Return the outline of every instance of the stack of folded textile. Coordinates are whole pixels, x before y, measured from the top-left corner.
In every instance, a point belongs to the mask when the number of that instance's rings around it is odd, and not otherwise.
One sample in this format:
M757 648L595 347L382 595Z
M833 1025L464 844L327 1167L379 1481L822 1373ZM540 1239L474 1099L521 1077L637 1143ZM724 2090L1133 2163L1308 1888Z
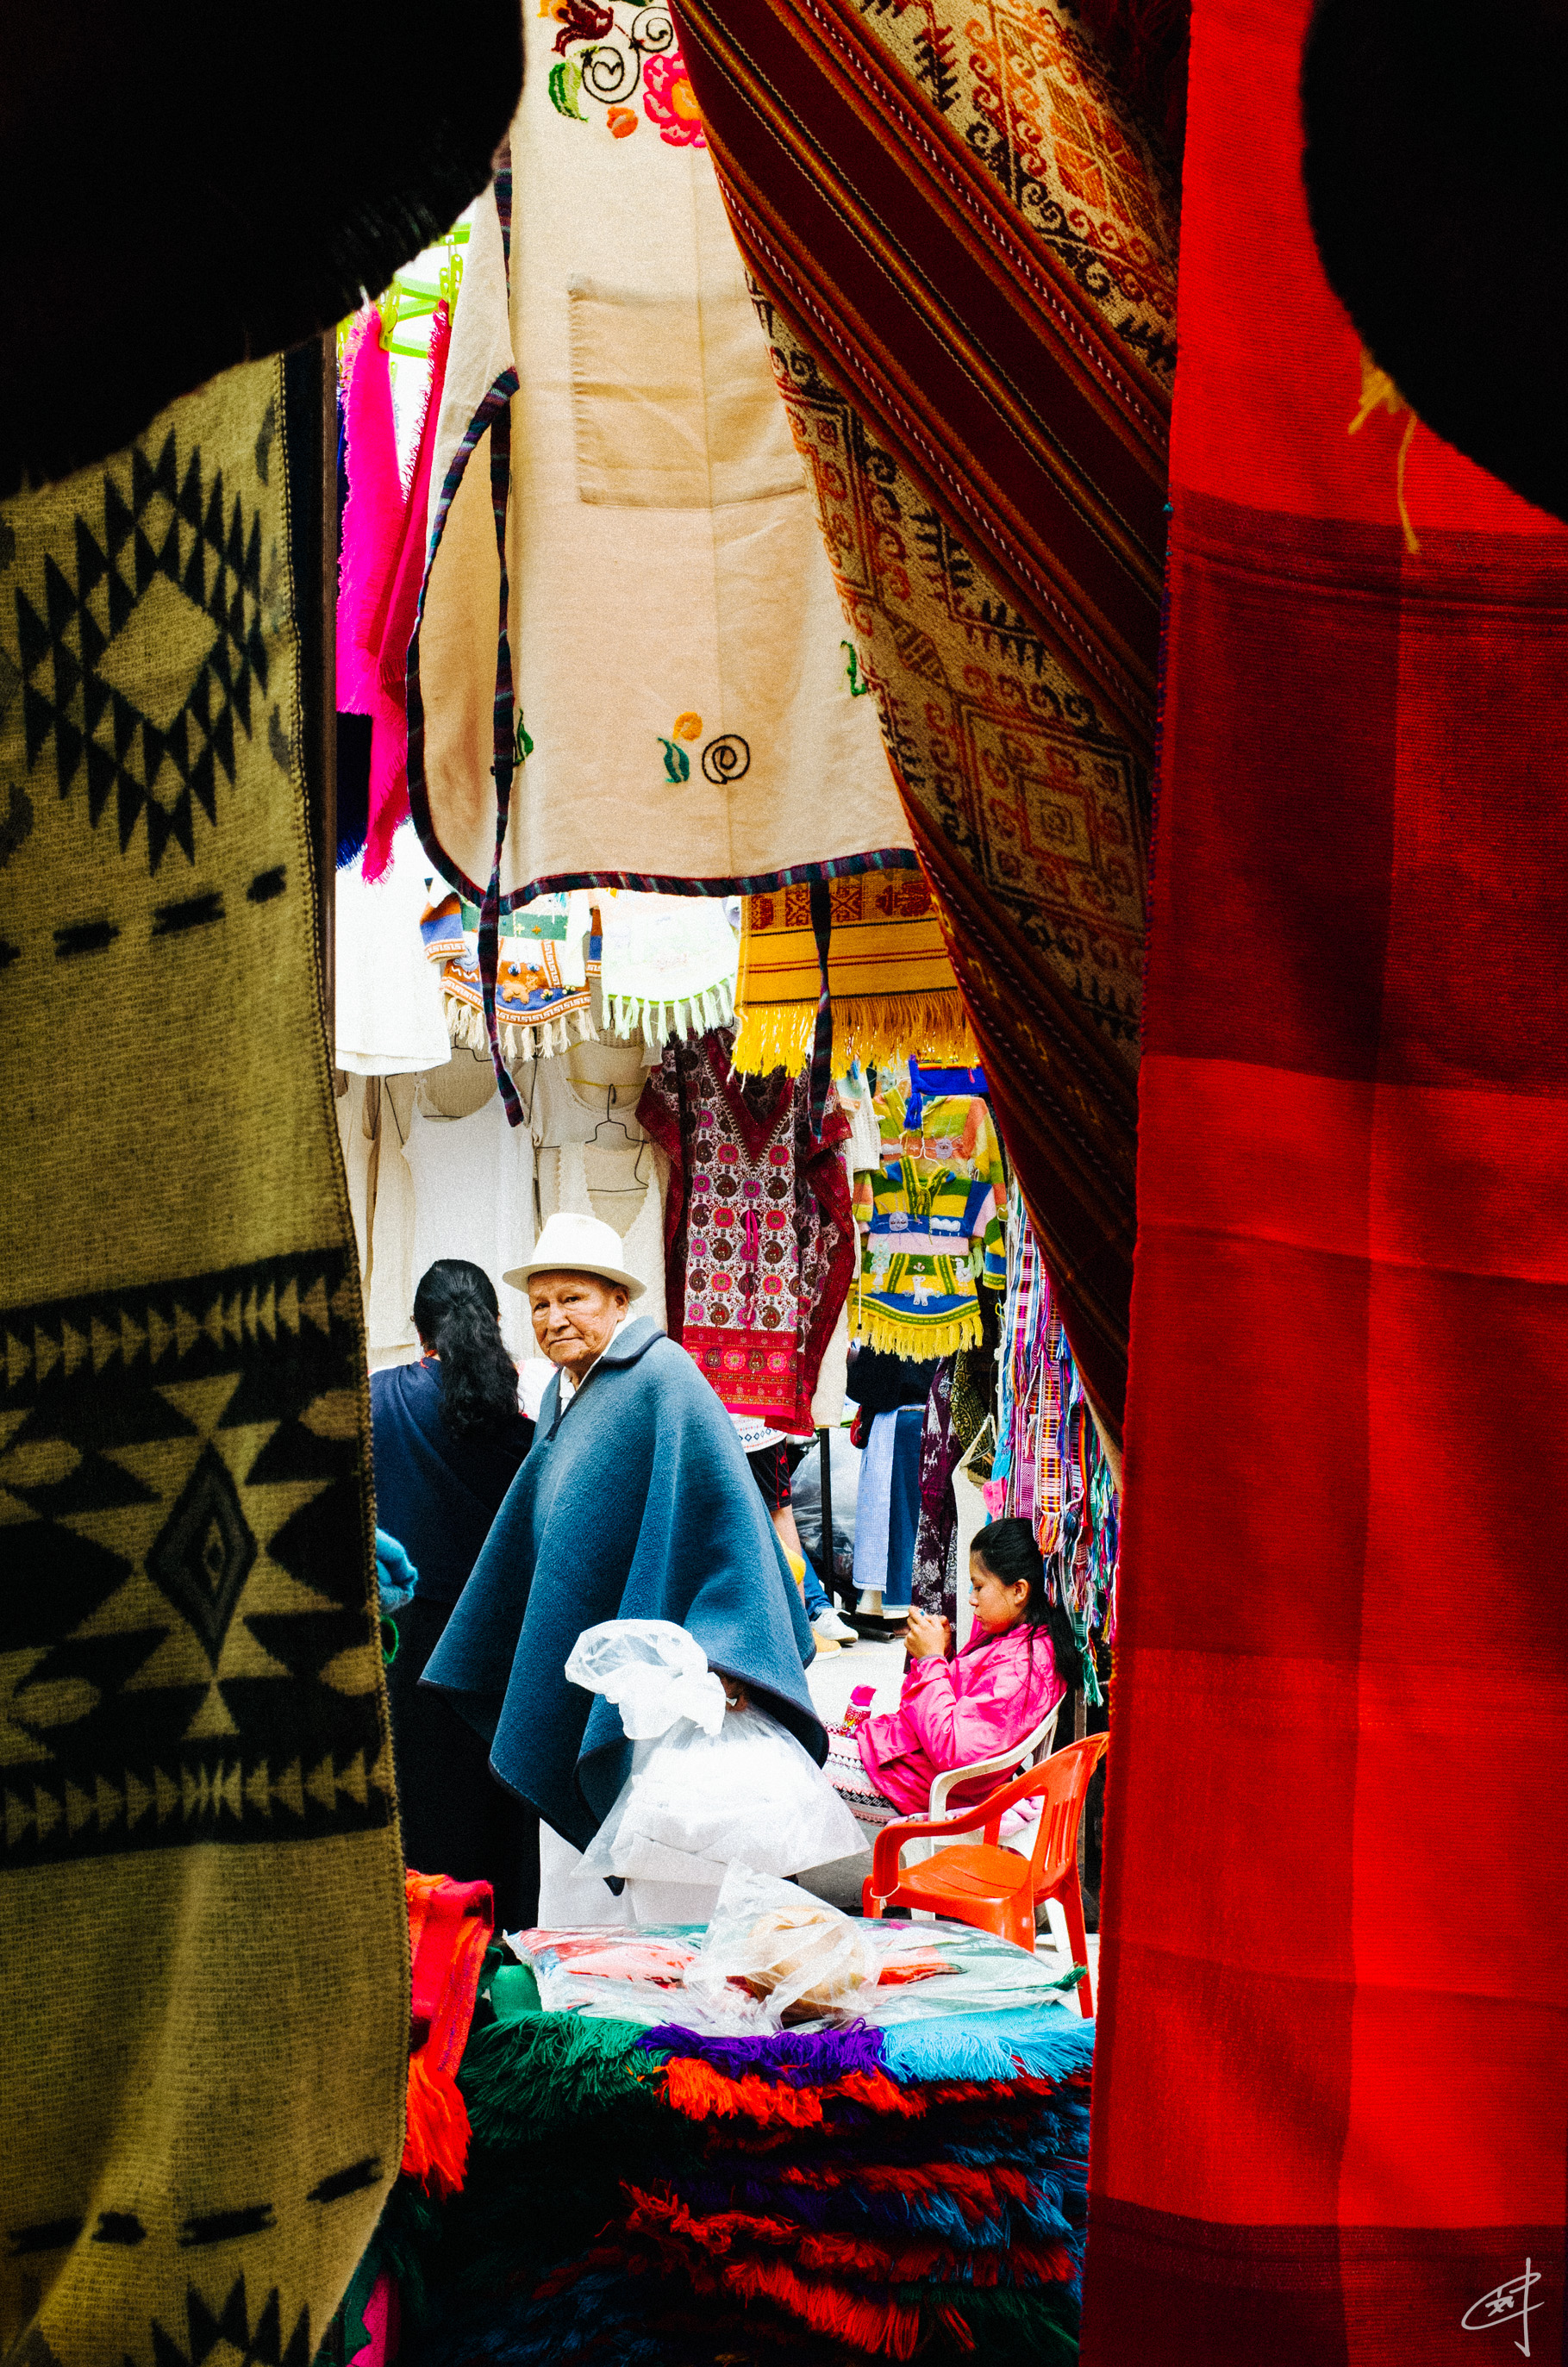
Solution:
M412 2271L414 2292L420 2293L416 2255L422 2239L432 2238L439 2224L432 2197L450 2197L462 2188L471 2134L465 2101L456 2077L467 2044L493 1921L492 1891L487 1882L461 1883L405 1869L411 1964L411 2026L404 2145L400 2173L377 2233L352 2279L318 2357L350 2361L353 2367L388 2367L401 2356L402 2272ZM375 2168L367 2162L347 2175Z
M1076 2356L1093 2029L1052 2001L1046 1965L989 1936L940 1925L918 1927L922 1970L935 1948L947 1979L912 1978L873 1994L875 2018L739 2037L681 2024L677 1959L702 1933L605 1933L607 1975L595 1976L593 1952L533 1934L534 1962L491 1961L460 2078L473 2129L467 2185L425 2229L406 2267L403 2359L412 2367L589 2360L611 2367L710 2367L719 2360L801 2367L877 2359L1067 2361ZM557 2011L541 2005L567 1976L577 1995L598 1980L607 1998ZM625 1962L642 1941L665 1949L665 1971ZM671 2018L646 2020L663 1977ZM616 1989L632 2005L631 2019L614 2015Z

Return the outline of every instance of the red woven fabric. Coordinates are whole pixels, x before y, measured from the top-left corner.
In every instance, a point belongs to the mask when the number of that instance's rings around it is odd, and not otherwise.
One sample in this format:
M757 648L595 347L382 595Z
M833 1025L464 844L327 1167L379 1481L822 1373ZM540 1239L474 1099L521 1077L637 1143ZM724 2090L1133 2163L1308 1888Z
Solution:
M1381 408L1350 435L1363 393L1358 345L1316 263L1300 187L1296 81L1308 0L1199 0L1194 15L1182 251L1166 691L1140 1123L1140 1206L1083 2355L1086 2367L1405 2367L1506 2361L1521 2333L1516 2305L1462 2327L1479 2300L1533 2269L1531 2355L1561 2355L1565 2175L1568 1684L1561 1573L1568 1557L1568 536L1418 429L1403 484L1416 552L1399 524L1398 454L1408 419Z
M396 829L410 814L407 766L406 669L408 646L415 629L426 561L430 482L451 330L448 308L442 301L433 316L428 343L430 371L410 486L404 501L399 543L386 575L374 622L375 649L371 711L374 720L369 792L369 818L363 868L365 878L378 880L390 870Z
M420 2176L443 2195L460 2190L471 2131L467 2109L454 2078L467 2042L493 1917L492 1887L485 1882L460 1883L445 1875L428 1875L405 1869L411 1953L411 2046L403 2171Z

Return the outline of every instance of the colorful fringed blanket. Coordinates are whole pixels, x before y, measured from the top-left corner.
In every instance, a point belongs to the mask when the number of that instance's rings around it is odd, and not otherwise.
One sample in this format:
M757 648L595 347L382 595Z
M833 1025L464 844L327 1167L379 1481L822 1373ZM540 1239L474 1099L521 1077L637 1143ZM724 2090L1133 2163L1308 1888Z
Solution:
M589 937L589 976L574 986L563 978L561 940L566 936L565 899L548 898L501 919L494 991L494 1013L501 1055L510 1068L566 1050L573 1041L594 1040L598 1033L592 1015L591 969L600 959L599 939ZM420 925L427 959L437 966L451 1041L481 1053L488 1049L478 937L480 913L453 891L426 910Z
M999 1143L985 1099L971 1093L906 1094L905 1084L892 1076L881 1084L872 1104L886 1149L881 1173L861 1175L857 1184L857 1217L865 1229L859 1272L850 1302L852 1336L873 1347L918 1361L949 1355L979 1340L983 1322L978 1288L1002 1289L1007 1270L1005 1217L1006 1179Z
M940 0L879 7L835 0L680 0L684 56L812 489L860 678L872 689L917 854L950 926L950 947L1007 1137L1089 1387L1116 1419L1123 1394L1133 1224L1135 1091L1176 280L1176 198L1169 167L1121 100L1077 11L1052 0Z
M1302 192L1298 77L1307 0L1194 7L1158 893L1140 1115L1141 1229L1105 1897L1108 1909L1084 2358L1095 2367L1415 2367L1562 2355L1568 2051L1562 1835L1568 1692L1561 1601L1568 1540L1564 1440L1568 798L1568 534L1366 392L1362 354L1316 260ZM1455 1954L1453 1902L1485 1898L1484 1939ZM1204 1880L1171 1880L1199 1832ZM1455 1725L1473 1717L1483 1738L1467 1761Z
M851 1297L851 1336L876 1349L918 1361L949 1355L981 1337L976 1266L995 1216L994 1192L985 1178L971 1178L939 1162L903 1154L890 1160L871 1180L872 1216L865 1236L859 1276Z
M460 2075L477 2146L467 2191L446 2209L440 2245L415 2244L418 2274L403 2287L426 2326L417 2356L436 2367L483 2355L498 2362L554 2362L587 2350L610 2367L639 2361L706 2363L727 2350L821 2367L856 2358L1070 2361L1075 2350L1092 2029L1054 2006L742 2040L533 2010L529 1975L516 1965L488 1981L487 2023L476 2024Z

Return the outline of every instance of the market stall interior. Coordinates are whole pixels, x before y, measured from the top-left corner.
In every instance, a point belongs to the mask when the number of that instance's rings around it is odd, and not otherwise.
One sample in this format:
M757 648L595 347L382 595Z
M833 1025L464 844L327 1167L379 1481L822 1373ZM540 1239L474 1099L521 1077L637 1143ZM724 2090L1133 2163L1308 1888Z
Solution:
M1564 560L1557 334L1538 302L1562 198L1564 43L1520 0L1474 27L1386 0L474 0L452 25L404 6L120 12L32 8L5 57L7 338L0 360L0 938L9 1157L0 1224L0 2360L37 2367L834 2367L981 2359L1112 2367L1464 2367L1478 2331L1554 2353L1562 2331L1568 1898L1562 1848L1563 1526ZM1462 130L1540 236L1455 241ZM1455 1814L1455 1702L1489 1708L1480 1812ZM1484 1944L1455 1952L1452 1902L1483 1896Z
M398 2305L409 2357L453 2358L487 2326L541 2358L592 2305L613 2328L626 2279L668 2272L666 2357L686 2356L694 2300L757 2293L812 2356L900 2355L912 2327L1064 2340L1075 2312L1077 2205L1034 2184L1028 2146L1063 2146L1054 2106L1015 2096L1014 2022L1077 2079L1091 2039L1099 1823L1106 1679L1115 1631L1119 1495L1113 1449L1074 1359L935 901L903 812L705 145L654 109L611 207L582 126L591 77L546 17L501 184L337 339L341 529L337 651L335 1092L360 1261L380 1463L406 1455L403 1370L453 1367L413 1311L426 1275L460 1259L485 1279L537 1444L460 1583L386 1597L393 1726L406 1821L441 1858L421 1871L488 1885L513 1938L483 1983L482 2022L517 2068L564 2039L653 2068L666 2022L693 2030L675 2084L777 2065L872 2105L875 2142L843 2139L846 2216L792 2208L788 2177L737 2246L754 2282L704 2284L704 2247L762 2197L738 2163L688 2191L655 2181L608 2254L592 2223L635 2194L627 2166L538 2252L520 2308L494 2285L524 2274L505 2246L482 2275L462 2213L494 2214L529 2177L525 2090L495 2090L522 2150L491 2152L417 2242L418 2275ZM749 1649L718 1609L712 1570L683 1580L685 1551L711 1561L734 1516L702 1501L674 1435L641 1478L639 1416L616 1411L657 1333L684 1348L722 1415L762 1546L754 1585L797 1591L827 1772L751 1666L740 1715L723 1704ZM941 2199L940 2077L971 2061L989 2110L1014 2116L1018 2205L1046 2214L1059 2248ZM537 1277L571 1254L629 1302L616 1319L636 1366L595 1382L597 1334L579 1359L599 1429L573 1422ZM937 1813L1007 1896L933 1926L883 1921L870 1862L937 1878L898 1819ZM557 1644L541 1606L562 1515L546 1478L574 1427L603 1501L614 1580L589 1579ZM930 2136L885 2153L886 2045L835 2036L846 2022L935 2034ZM728 2019L710 1961L777 1924L816 1977L797 1999L771 1964L751 2008ZM346 2313L385 2311L426 2201L398 2189ZM898 2242L872 2199L897 2159L936 2184ZM574 1719L559 1795L539 1731L562 1651ZM1028 1771L1092 1736L1065 1826ZM544 1813L532 1847L483 1796L499 1771ZM601 651L598 697L585 703L565 654L587 634ZM640 62L649 95L687 89L674 45ZM617 251L619 206L634 198L658 236ZM678 1543L648 1535L673 1456ZM940 2291L958 2273L997 2298L970 2317ZM983 1831L966 1810L1006 1784L1006 1828ZM859 2270L889 2295L855 2308L833 2277ZM453 1496L457 1456L437 1433L433 1501ZM525 1609L501 1612L518 1557L536 1573ZM579 2111L567 2067L543 2125ZM962 2271L933 2229L978 2244ZM504 361L518 381L504 414L492 396Z

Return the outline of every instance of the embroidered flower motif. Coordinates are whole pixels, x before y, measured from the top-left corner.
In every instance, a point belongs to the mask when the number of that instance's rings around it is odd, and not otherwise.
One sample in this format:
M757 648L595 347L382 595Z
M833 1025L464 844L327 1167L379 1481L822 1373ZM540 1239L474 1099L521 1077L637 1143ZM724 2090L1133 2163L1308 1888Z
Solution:
M639 119L633 111L622 106L615 106L608 109L606 120L612 136L618 139L625 139L637 130Z
M680 49L673 48L644 61L642 82L644 112L667 144L707 147L698 104Z

